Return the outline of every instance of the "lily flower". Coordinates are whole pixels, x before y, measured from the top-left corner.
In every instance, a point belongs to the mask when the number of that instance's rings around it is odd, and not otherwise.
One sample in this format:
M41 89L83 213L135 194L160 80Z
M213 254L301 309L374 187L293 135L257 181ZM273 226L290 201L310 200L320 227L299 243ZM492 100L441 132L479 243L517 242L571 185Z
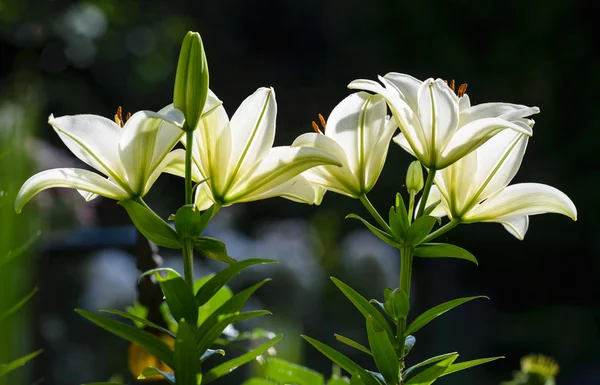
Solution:
M310 168L321 165L341 165L335 155L311 146L287 146L273 147L275 133L277 108L274 89L270 88L260 88L244 101L230 120L224 108L220 106L200 120L198 127L194 134L194 146L192 150L193 169L192 176L195 182L205 181L197 186L195 202L200 211L206 209L215 203L226 206L236 203L252 201L279 196L296 201L310 204L315 203L316 195L315 188L300 174ZM184 177L185 151L180 149L172 152L173 160L164 171Z
M333 109L327 121L320 116L324 132L313 121L313 126L316 132L303 134L294 141L293 146L310 145L324 150L334 155L340 160L342 167L326 165L313 168L303 173L307 180L323 188L319 190L319 202L326 190L355 198L359 198L370 191L375 184L383 168L392 136L398 127L394 118L386 116L387 108L386 101L382 96L369 94L365 92L357 92L347 97Z
M173 158L169 153L183 135L181 128L184 122L184 115L170 104L158 112L140 111L132 115L128 114L124 120L119 107L114 121L98 115L80 115L56 117L50 115L48 122L73 154L100 173L78 168L62 168L46 170L32 176L22 185L15 202L15 209L18 213L30 199L43 190L55 187L76 188L88 201L100 196L118 200L124 200L145 196L165 167ZM221 103L213 94L207 102L206 113Z
M528 228L529 215L548 213L559 213L569 217L575 221L577 217L577 210L570 198L558 189L544 184L532 183L509 184L516 174L521 164L529 138L521 133L508 130L498 134L477 149L450 166L436 173L434 183L426 205L442 200L431 215L440 217L445 215L459 223L492 222L500 223L515 237L522 240Z
M422 82L409 75L394 73L390 73L379 79L384 86L371 80L355 80L347 86L352 89L360 89L383 95L403 132L393 140L404 148L410 150L427 169L439 170L444 169L480 146L502 130L510 129L531 136L531 131L528 127L514 124L512 120L525 117L540 112L538 108L504 103L489 103L485 105L471 107L466 91L466 84L461 85L455 94L453 81L449 85L441 79L428 79ZM489 109L499 113L494 116L486 116Z

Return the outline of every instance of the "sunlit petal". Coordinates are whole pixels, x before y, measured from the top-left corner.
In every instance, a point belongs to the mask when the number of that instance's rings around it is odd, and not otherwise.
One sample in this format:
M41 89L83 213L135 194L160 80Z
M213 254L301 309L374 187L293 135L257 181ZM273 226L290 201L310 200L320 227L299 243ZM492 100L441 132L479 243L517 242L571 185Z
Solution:
M431 146L431 151L436 154L445 147L458 127L458 96L440 79L435 80L429 79L422 83L417 93L418 103L418 116L427 141Z
M516 217L512 217L504 218L501 220L496 221L502 224L507 231L518 239L523 240L529 226L529 216L518 216Z

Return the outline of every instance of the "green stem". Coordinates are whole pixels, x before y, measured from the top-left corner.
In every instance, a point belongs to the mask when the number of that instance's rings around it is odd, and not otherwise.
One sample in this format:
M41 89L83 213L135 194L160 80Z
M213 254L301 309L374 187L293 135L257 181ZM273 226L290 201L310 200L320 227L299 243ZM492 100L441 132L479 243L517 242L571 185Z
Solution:
M404 246L400 248L401 256L400 279L400 289L405 292L408 298L410 299L411 280L412 273L413 255L413 249L410 245L408 246ZM405 334L407 325L406 324L406 318L401 319L398 325L398 337L400 345L402 352L401 356L403 360L404 352Z
M419 206L417 214L417 218L422 216L426 207L428 197L430 193L434 180L436 172L436 170L434 169L429 169L427 179L424 186L423 193L421 197L421 203Z
M184 278L185 280L192 289L193 291L194 285L194 278L193 261L194 239L184 239L183 244L182 252L183 252Z
M185 167L185 204L187 205L193 203L193 190L192 169L193 135L193 131L186 131L186 144Z
M414 209L415 197L416 193L414 192L410 192L409 206L408 211L408 220L409 226L412 222L412 220Z
M359 201L360 200L371 215L383 229L385 231L391 234L391 230L389 226L377 211L371 203L367 197L364 193L363 194L359 196Z
M425 243L430 242L440 236L452 229L460 224L460 220L459 220L455 218L450 221L443 226L432 233L425 237L421 243Z

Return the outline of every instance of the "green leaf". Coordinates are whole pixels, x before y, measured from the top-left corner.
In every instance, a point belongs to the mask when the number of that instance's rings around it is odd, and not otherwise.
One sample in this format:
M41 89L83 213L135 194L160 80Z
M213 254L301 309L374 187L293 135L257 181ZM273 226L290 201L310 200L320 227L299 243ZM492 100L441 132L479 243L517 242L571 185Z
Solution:
M363 315L366 319L370 319L374 320L374 327L378 330L385 330L390 341L395 340L394 334L393 334L387 321L381 313L367 300L352 288L341 281L334 277L330 278L340 290L355 306Z
M346 377L342 377L338 375L334 374L333 374L331 378L327 381L326 385L348 385L350 384L350 380Z
M162 290L169 308L169 309L176 321L180 321L182 318L194 323L198 318L198 307L195 300L194 294L191 288L179 274L175 270L167 268L158 268L143 273L139 278L154 274ZM166 273L165 278L159 273Z
M133 306L127 306L125 309L126 313L133 315L135 317L140 318L145 321L148 315L148 308L142 305L136 300ZM134 319L131 320L133 320L135 325L139 328L143 328L145 326L144 323L138 320Z
M233 264L215 275L206 282L202 286L197 292L195 298L198 306L202 306L236 275L240 273L245 268L259 264L276 263L276 261L265 259L247 259Z
M379 371L384 378L387 384L391 385L399 383L400 364L394 348L391 341L383 330L377 331L374 326L372 320L366 319L366 327L370 348L376 365Z
M213 368L204 375L202 382L202 384L206 384L227 374L228 374L237 368L253 360L257 357L263 354L271 347L279 341L284 336L280 334L275 338L252 350L242 355L217 366Z
M406 233L410 225L407 210L403 198L398 192L396 195L395 207L390 208L389 217L389 222L393 237L401 243L405 241Z
M253 378L244 382L242 385L277 385L277 383L265 379L259 378Z
M203 45L202 39L198 33L189 31L186 35L182 43L176 72L173 101L174 107L178 109L184 113L186 120L186 125L191 132L196 128L200 120L207 100L209 89L209 74L206 56Z
M365 385L379 385L378 381L365 370L353 361L341 353L317 340L304 335L301 336L303 338L323 354L335 363L353 375L359 375L363 381Z
M404 383L407 385L429 385L438 379L456 359L459 355L456 353L436 363L436 364L424 370Z
M143 347L149 352L165 363L168 367L174 367L173 353L167 344L157 337L149 333L132 326L116 321L107 317L76 308L75 311L92 322L110 332L128 341Z
M21 367L30 361L37 356L42 353L42 350L38 350L34 352L22 357L15 360L9 363L0 365L0 377L1 377Z
M215 238L204 236L202 236L197 238L195 242L194 248L206 257L232 265L237 262L227 254L226 245L221 241Z
M436 222L436 218L431 216L423 215L415 220L407 231L407 235L405 240L405 244L415 246L422 242L425 237L430 233L433 227Z
M143 369L141 374L136 378L139 379L149 379L155 376L162 376L165 380L171 384L175 384L175 377L173 373L163 371L151 366L150 366Z
M155 329L160 331L174 338L176 337L172 332L167 329L160 326L144 318L139 317L132 314L116 310L110 309L103 309L99 311L120 316L130 320Z
M116 382L96 382L94 383L88 383L83 385L123 385L122 383Z
M237 312L231 314L223 315L219 317L215 317L215 320L209 322L210 318L200 327L196 333L197 339L198 339L197 346L198 351L203 355L221 334L229 324L231 324L238 314Z
M450 353L448 353L437 356L432 357L412 366L404 371L403 376L405 381L416 369L441 361L455 355L458 355L458 353L454 352Z
M435 202L426 207L424 211L423 215L430 215L433 211L441 202L441 200L439 200Z
M278 358L273 357L267 359L263 371L262 376L275 381L279 383L301 385L324 385L324 377L319 373L303 366L294 364Z
M226 286L222 286L209 300L199 307L199 312L198 325L200 325L212 314L228 300L234 295L230 288ZM194 284L194 288L196 293L215 276L211 274L195 281Z
M195 239L203 232L206 227L205 221L204 221L200 212L193 203L180 207L175 215L174 220L175 229L182 239L184 238L189 239Z
M200 357L197 352L195 334L190 325L186 322L180 322L175 342L175 350L174 354L177 385L197 385L197 375L201 372L200 365ZM195 323L197 317L191 320Z
M124 207L128 213L135 226L147 239L159 246L168 248L179 249L182 247L180 238L176 231L163 220L155 213L147 207L132 200L125 200L117 202Z
M5 255L0 258L0 268L22 254L32 246L35 241L40 237L42 231L37 230L34 235L29 238L25 243L16 249L8 251Z
M237 323L250 319L266 315L271 315L273 314L269 311L265 310L255 310L257 311L252 311L244 312L240 313L233 321L232 323Z
M472 360L450 365L447 369L441 376L444 376L456 372L474 367L480 365L500 359L506 358L502 356L498 356L496 357L492 357Z
M207 349L202 355L200 358L200 362L204 362L206 360L216 354L218 354L222 356L225 356L225 351L221 349Z
M367 348L361 344L351 339L336 333L334 335L337 340L353 348L363 352L369 355L372 355L371 351Z
M372 225L367 221L355 214L350 214L345 217L347 219L357 219L361 221L372 233L381 239L385 242L394 247L402 247L399 243L395 241L391 235L383 231Z
M470 252L460 247L451 244L439 243L423 243L414 249L414 255L419 257L428 258L445 258L443 257L462 259L470 261L478 265L478 261Z
M10 308L0 315L0 323L6 319L11 315L15 313L27 303L35 294L38 290L39 289L35 288L32 291L14 305Z
M413 334L434 319L438 317L448 311L460 305L475 299L481 298L490 299L485 296L475 296L469 297L461 298L449 301L436 306L428 310L417 317L408 327L405 333L406 335Z

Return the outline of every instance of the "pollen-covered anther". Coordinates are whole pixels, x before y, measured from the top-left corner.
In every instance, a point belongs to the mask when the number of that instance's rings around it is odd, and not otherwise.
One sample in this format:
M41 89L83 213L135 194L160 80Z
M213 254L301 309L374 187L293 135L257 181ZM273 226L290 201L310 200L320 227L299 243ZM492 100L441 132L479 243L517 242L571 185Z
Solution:
M459 98L464 96L466 92L468 84L466 83L462 83L459 87L457 93L457 94Z
M118 106L116 114L114 115L114 119L115 123L121 127L125 126L124 125L122 113L122 107L120 106Z
M319 127L315 121L312 121L312 126L314 131L319 134L322 134L321 129L320 131Z
M324 134L326 127L326 121L322 114L319 113L318 115L320 123L321 123L322 131L321 129L315 121L312 121L312 126L315 132L320 134Z
M129 120L131 117L132 115L129 111L126 115L125 120L125 122Z
M322 114L319 113L318 116L324 132L325 129L326 127L326 121Z

